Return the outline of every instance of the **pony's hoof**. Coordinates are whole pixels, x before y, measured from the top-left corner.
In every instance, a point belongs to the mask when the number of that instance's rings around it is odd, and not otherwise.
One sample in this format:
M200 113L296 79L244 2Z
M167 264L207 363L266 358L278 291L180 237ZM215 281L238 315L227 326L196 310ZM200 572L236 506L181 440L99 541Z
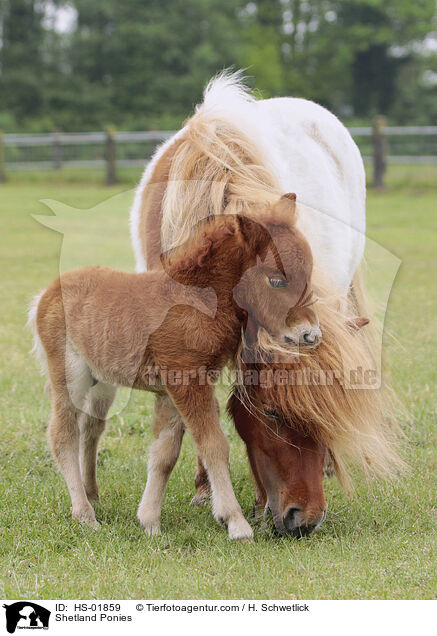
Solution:
M228 523L228 535L229 539L234 540L253 540L253 531L251 527L247 521L242 517L236 520L230 520Z
M207 503L210 497L210 492L208 491L204 491L200 490L196 492L196 493L193 497L190 502L190 505L195 505L200 507Z
M333 466L331 463L326 465L325 466L323 470L323 476L329 478L331 478L335 476L335 471Z
M96 503L100 503L100 497L98 492L96 491L92 491L88 492L87 490L87 497L90 502Z

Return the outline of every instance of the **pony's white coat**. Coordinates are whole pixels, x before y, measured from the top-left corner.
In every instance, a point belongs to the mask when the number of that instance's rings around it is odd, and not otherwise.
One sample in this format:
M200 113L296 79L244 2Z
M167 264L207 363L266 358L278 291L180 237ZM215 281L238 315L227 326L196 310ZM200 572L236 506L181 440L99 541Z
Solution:
M365 239L365 173L360 153L347 130L333 114L313 102L296 98L279 98L256 101L242 86L239 74L222 74L211 81L205 92L204 101L198 108L214 112L239 130L257 146L268 170L275 176L283 192L296 192L298 202L298 225L311 246L316 267L324 273L341 292L346 293L363 255ZM137 271L145 271L146 264L139 232L141 201L142 194L160 157L186 131L182 129L158 148L145 170L137 190L131 213L131 236L135 254Z

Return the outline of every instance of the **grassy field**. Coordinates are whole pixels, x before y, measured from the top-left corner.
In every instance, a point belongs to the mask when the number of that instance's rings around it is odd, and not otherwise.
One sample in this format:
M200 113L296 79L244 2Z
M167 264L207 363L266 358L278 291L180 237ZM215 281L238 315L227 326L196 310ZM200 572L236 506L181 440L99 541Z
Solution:
M51 214L38 200L51 198L85 210L132 186L137 175L125 172L121 185L109 189L100 184L101 174L13 175L7 184L0 186L1 251L0 394L0 598L276 598L280 599L393 598L434 598L436 593L437 392L437 300L435 280L437 268L437 168L391 168L386 191L368 193L369 236L395 254L402 262L390 299L387 325L399 342L387 344L387 355L397 389L413 417L405 427L409 440L404 452L412 471L392 484L372 483L369 488L359 480L354 500L350 501L333 480L326 480L328 518L320 531L306 540L280 539L256 526L254 544L229 543L225 532L216 525L209 510L189 506L193 494L194 452L192 441L186 437L179 462L171 478L163 508L162 537L145 537L136 521L136 509L146 481L146 463L152 415L152 396L134 393L126 407L111 418L101 445L99 468L102 502L95 510L102 525L98 533L71 521L66 485L51 460L44 435L50 406L36 363L29 354L31 338L24 326L29 298L58 274L62 236L39 225L30 214ZM68 263L107 262L132 270L133 262L129 241L127 209L131 193L114 199L99 238L100 247L77 240L69 251ZM230 421L222 423L231 443L231 473L236 493L246 515L251 514L253 490L244 449Z

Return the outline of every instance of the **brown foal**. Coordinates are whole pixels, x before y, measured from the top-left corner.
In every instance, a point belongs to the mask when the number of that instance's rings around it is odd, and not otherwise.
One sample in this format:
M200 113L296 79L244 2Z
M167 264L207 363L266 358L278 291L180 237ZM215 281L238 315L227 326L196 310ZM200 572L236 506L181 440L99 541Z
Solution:
M251 537L252 533L233 492L228 467L228 443L220 427L212 386L199 371L219 371L234 357L240 343L242 328L250 321L274 334L293 329L298 335L308 327L308 309L291 311L299 298L311 288L312 255L305 240L289 220L294 206L293 198L282 197L263 224L237 214L211 217L199 223L186 243L162 256L163 270L137 274L124 273L106 268L93 267L66 273L49 286L38 299L29 317L35 329L36 343L47 365L52 406L49 434L52 451L69 488L73 516L94 527L98 525L90 501L99 499L96 472L97 445L118 385L157 392L157 406L146 488L138 510L138 519L149 534L158 534L164 493L168 479L178 457L185 427L191 432L211 487L214 518L227 524L229 537L233 539ZM280 258L273 238L285 241L287 249ZM162 369L175 371L172 382L162 380ZM153 375L151 369L158 369L159 380Z

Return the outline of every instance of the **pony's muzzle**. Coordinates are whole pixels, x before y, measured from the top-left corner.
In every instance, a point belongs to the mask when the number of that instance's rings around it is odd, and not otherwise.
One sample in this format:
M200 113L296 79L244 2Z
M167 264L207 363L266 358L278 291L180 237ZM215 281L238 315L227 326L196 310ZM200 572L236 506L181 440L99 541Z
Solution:
M294 506L287 509L283 518L283 523L286 533L298 538L310 535L313 531L319 527L324 520L326 515L326 509L324 510L318 515L312 518L310 522L305 521L301 507Z

